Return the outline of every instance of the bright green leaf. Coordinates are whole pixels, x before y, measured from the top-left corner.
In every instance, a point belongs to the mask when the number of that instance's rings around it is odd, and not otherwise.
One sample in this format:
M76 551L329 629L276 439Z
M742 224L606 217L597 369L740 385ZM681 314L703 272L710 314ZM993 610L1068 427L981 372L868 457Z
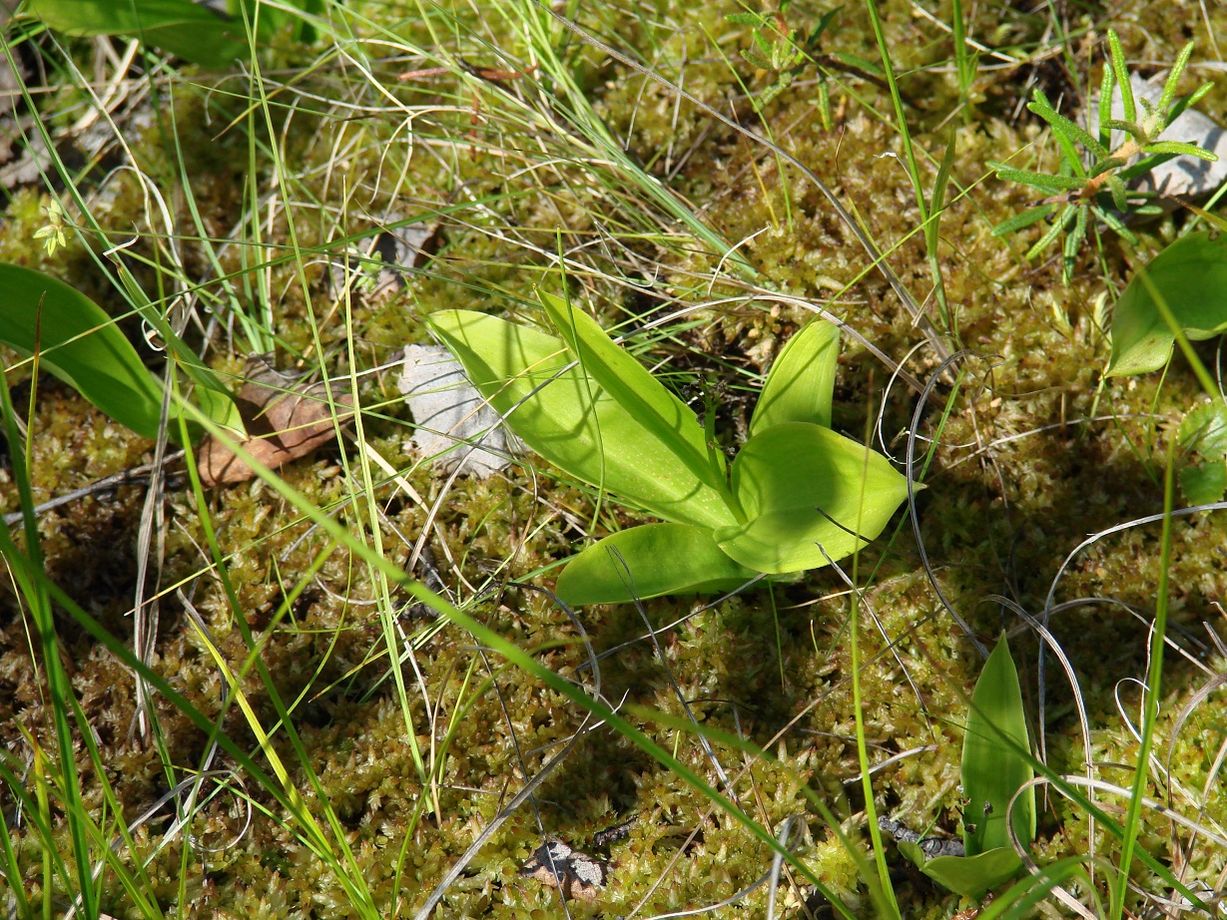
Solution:
M973 856L1003 847L1010 848L1010 836L1006 821L1011 799L1034 775L1029 755L1030 745L1018 676L1004 635L986 662L973 692L962 751L962 777L964 792L969 801L964 814L964 842L967 854ZM1027 846L1034 837L1036 817L1034 789L1029 787L1014 804L1012 821L1015 833L1022 845Z
M1185 335L1191 340L1205 340L1227 331L1227 237L1212 238L1204 231L1183 236L1169 245L1150 262L1145 271L1153 288L1159 293ZM1114 310L1112 329L1112 354L1107 374L1111 376L1146 373L1162 367L1170 357L1175 337L1156 305L1146 284L1139 275L1134 275Z
M979 899L986 893L1012 878L1022 868L1022 862L1012 848L1000 847L972 856L941 856L923 860L917 863L922 872L949 890L962 896ZM915 844L900 844L901 851L907 846L917 848Z
M1174 141L1158 141L1143 146L1144 152L1152 154L1162 154L1185 155L1211 162L1218 161L1218 156L1214 153L1204 149L1196 144Z
M427 323L463 366L472 383L528 445L550 463L577 478L607 490L626 503L633 504L666 519L710 528L731 525L737 520L719 491L700 481L682 458L577 367L562 339L474 311L453 310L434 313Z
M860 444L821 426L799 422L786 422L770 428L748 440L733 463L733 485L750 521L745 525L723 527L714 534L720 547L737 562L756 571L774 574L814 569L845 557L878 535L906 495L906 480L883 457Z
M89 298L64 283L39 272L14 265L0 264L0 289L5 290L6 302L0 313L0 341L28 356L38 349L40 366L69 384L103 412L144 437L154 439L158 434L162 401L162 384L144 365L134 347L105 312Z
M225 18L191 0L31 0L27 9L52 28L74 35L120 35L139 39L145 44L160 48L192 62L212 67L223 67L250 53L242 20Z
M708 447L703 429L692 411L665 387L631 355L612 341L598 323L581 310L573 309L569 303L561 298L542 292L539 297L547 315L578 363L581 371L620 406L675 458L687 467L692 476L717 492L727 493L727 481L722 454ZM618 444L606 442L606 451L618 450Z
M737 564L719 549L709 529L680 524L665 523L643 525L613 534L586 548L569 562L557 581L556 593L565 602L576 606L597 603L617 603L671 594L717 592L731 590L755 578L757 574Z
M778 355L767 376L750 422L749 433L751 437L782 422L799 421L830 427L832 398L839 345L839 329L831 323L816 318L792 336Z

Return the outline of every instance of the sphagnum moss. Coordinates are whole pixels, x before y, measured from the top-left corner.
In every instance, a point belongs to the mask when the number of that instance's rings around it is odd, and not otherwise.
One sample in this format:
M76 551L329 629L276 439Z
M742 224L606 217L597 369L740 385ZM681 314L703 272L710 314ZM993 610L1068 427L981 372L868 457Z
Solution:
M1182 411L1195 392L1179 364L1167 378L1095 389L1107 346L1089 307L1104 281L1089 257L1067 288L1055 263L1029 264L988 229L1030 202L990 178L985 164L1037 141L1035 126L1010 117L1023 67L980 73L972 121L955 129L954 179L967 192L943 213L939 255L973 376L942 435L946 449L921 500L921 528L946 596L987 636L1000 622L982 597L1006 592L1037 611L1060 559L1089 532L1157 509L1165 427L1151 415ZM508 796L581 722L572 708L495 659L490 674L465 635L446 628L416 651L436 720L411 688L409 712L424 750L434 734L438 787L423 789L413 764L375 613L376 586L346 551L334 550L316 576L307 571L327 543L267 487L252 483L207 495L244 618L265 642L261 654L284 700L297 698L296 729L379 906L408 914ZM342 166L356 188L457 209L444 224L444 249L390 304L332 308L321 267L308 269L311 291L299 289L280 210L272 224L275 339L293 356L313 355L312 310L332 373L346 372L345 338L356 336L360 360L386 361L402 342L422 339L419 317L456 304L499 312L530 300L562 228L568 241L593 240L581 256L614 278L634 263L657 267L653 292L701 309L718 256L661 239L626 239L613 266L590 255L620 219L611 195L579 160L526 171L535 153L527 143L507 158L484 143L532 133L501 133L499 93L517 93L515 81L491 89L482 106L446 79L411 90L418 102L435 94L458 111L430 128L439 150L449 127L460 140L441 157L414 152L395 195L376 187L387 127L377 124ZM669 671L703 722L772 746L778 762L756 761L738 793L765 827L803 809L796 784L807 780L841 815L859 809L848 680L846 608L834 576L824 575L734 599L661 637ZM812 186L755 144L589 49L580 53L586 88L614 136L726 237L777 290L824 302L889 355L901 358L918 339L910 318L876 274L864 276L866 257ZM630 812L641 821L620 849L606 910L630 909L669 865L689 831L702 832L646 904L648 912L717 901L761 874L768 855L670 774L607 730L588 737L539 791L543 827L576 843ZM880 638L862 623L870 750L887 753L937 745L875 777L884 808L957 832L957 734L929 715L956 713L979 664L931 595L905 532L864 599L898 645L924 709ZM880 89L843 73L834 91L837 123L824 132L805 81L783 92L761 114L776 141L818 172L857 212L907 285L925 293L930 276L909 188ZM593 495L556 483L547 471L513 467L503 479L454 483L436 517L435 558L455 557L476 586L515 553L496 583L559 559L593 518ZM224 853L189 854L185 909L202 917L351 916L342 887L287 827L257 811L251 830ZM129 639L135 529L142 495L129 488L43 519L50 572L118 634ZM735 53L747 37L723 18L728 8L676 7L668 30L628 17L611 19L615 36L656 50L652 66L707 103L757 125L731 67L754 85L759 78ZM127 735L135 704L129 674L64 620L65 658L129 819L165 791L156 758ZM32 456L34 485L43 498L143 459L148 446L109 425L58 383L42 380ZM1113 707L1114 681L1138 670L1145 628L1118 611L1087 607L1052 623L1079 669L1101 759L1128 759L1132 744ZM298 112L289 123L286 172L321 205L295 210L311 258L377 210L377 202L343 202L330 139L348 117ZM445 901L445 916L556 916L557 896L515 875L541 834L527 811L511 819ZM805 313L751 304L699 314L707 323L671 341L674 364L701 378L727 369L676 349L731 350L745 373L760 372ZM939 157L957 87L945 72L905 73L947 59L944 35L892 2L884 10L921 145ZM1150 609L1157 576L1157 529L1124 533L1087 551L1064 580L1059 597L1108 594ZM235 192L247 155L241 129L217 136L180 118L180 138L205 226L223 242L245 202ZM206 575L195 502L173 491L163 584L196 577L193 601L232 665L248 654L216 579ZM589 681L573 626L541 598L511 589L475 611L562 674ZM1222 595L1221 521L1209 515L1176 527L1173 618L1193 628ZM204 712L215 713L225 685L175 599L164 599L157 665ZM41 734L47 718L18 617L9 617L0 648L4 743L19 746L18 724ZM641 643L602 662L605 696L681 714L665 666ZM48 264L30 240L41 219L36 196L21 191L9 203L0 254L49 269L90 291L99 285L83 257ZM836 421L859 435L888 373L849 341L838 377ZM312 502L353 520L335 448L282 472ZM816 820L805 858L860 910L869 905L843 852ZM1136 30L1115 24L1132 54L1163 61L1185 40L1182 27L1141 8ZM1085 823L1060 801L1041 826L1041 856L1086 852ZM583 611L598 651L640 635L644 626L630 607ZM1080 754L1067 716L1068 690L1050 681L1050 757L1076 771ZM400 561L425 524L425 511L397 498L381 531L390 557ZM204 740L172 707L159 703L159 719L175 764L197 764ZM404 411L391 404L366 432L389 461L406 469ZM939 916L952 904L906 868L897 883L906 917ZM970 34L1020 44L1043 34L1043 17L970 23ZM829 49L873 57L863 12L850 8ZM180 840L151 864L158 898L169 908L177 901ZM513 59L525 50L509 20L458 13ZM192 832L224 841L242 824L224 798L205 810ZM108 204L108 226L140 224L142 200L131 182ZM173 177L167 151L149 136L136 150L146 170ZM1174 713L1200 678L1176 661L1167 681ZM1202 779L1193 725L1186 727L1173 763ZM605 305L643 305L617 285L592 274L588 280ZM659 731L697 771L710 766L688 737ZM912 397L895 389L886 437L906 426ZM691 608L684 599L649 603L653 623L668 623ZM424 466L407 474L417 492L434 500L442 483ZM264 725L276 716L258 679L243 682ZM221 103L180 85L170 97L184 111ZM251 745L255 741L233 706L224 728ZM132 917L120 890L108 887L107 912ZM400 30L426 43L429 35L407 9ZM17 832L24 866L38 866L31 835ZM272 616L302 578L307 585L275 626ZM100 806L99 786L82 761L90 807ZM226 272L245 269L235 246L220 255ZM418 813L425 792L438 796L437 812ZM596 527L634 523L607 510ZM876 545L862 559L862 575L881 555ZM462 711L445 752L442 731ZM1092 410L1117 420L1084 424Z

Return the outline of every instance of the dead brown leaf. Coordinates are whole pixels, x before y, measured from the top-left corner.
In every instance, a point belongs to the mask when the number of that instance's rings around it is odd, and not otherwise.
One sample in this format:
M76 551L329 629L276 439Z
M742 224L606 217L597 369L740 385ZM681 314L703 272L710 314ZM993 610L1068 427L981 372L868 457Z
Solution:
M305 456L333 440L335 430L324 381L303 386L295 375L282 372L271 364L267 355L257 355L248 358L244 373L245 383L235 400L248 433L248 438L240 442L244 450L269 469L276 469L291 461ZM256 476L254 470L220 441L208 435L198 448L197 467L204 486L227 485L243 482ZM334 401L347 410L340 414L343 421L352 414L349 394L334 394Z

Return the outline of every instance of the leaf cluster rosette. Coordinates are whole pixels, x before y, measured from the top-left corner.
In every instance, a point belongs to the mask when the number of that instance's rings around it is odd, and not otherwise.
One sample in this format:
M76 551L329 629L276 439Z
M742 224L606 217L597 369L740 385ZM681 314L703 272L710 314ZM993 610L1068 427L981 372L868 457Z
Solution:
M807 324L784 347L767 376L749 426L749 437L729 466L691 410L604 332L597 322L563 298L544 293L539 296L554 335L474 311L452 310L432 314L428 326L461 363L473 384L525 444L564 473L593 486L620 503L663 519L609 535L572 557L557 581L556 594L569 604L614 603L669 594L731 590L758 577L786 575L821 567L850 555L880 534L906 495L906 481L883 456L829 428L839 330L820 319Z

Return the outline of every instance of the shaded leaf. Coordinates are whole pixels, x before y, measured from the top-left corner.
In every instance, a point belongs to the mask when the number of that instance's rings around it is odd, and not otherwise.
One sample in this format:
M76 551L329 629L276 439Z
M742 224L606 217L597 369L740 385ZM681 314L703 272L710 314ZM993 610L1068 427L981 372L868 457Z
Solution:
M1179 431L1180 444L1185 449L1194 451L1207 458L1220 460L1227 459L1227 406L1220 399L1200 406L1190 411L1182 421Z
M1186 466L1180 469L1179 476L1181 490L1190 505L1202 505L1220 501L1227 492L1227 464L1220 460Z
M665 519L712 528L734 523L736 519L718 490L696 478L692 464L685 461L575 365L562 339L473 311L454 310L435 313L427 321L431 329L463 365L470 380L527 445L559 469ZM702 432L693 416L686 421Z
M1057 206L1051 203L1025 210L999 223L993 227L991 232L993 236L1000 237L1022 229L1042 220L1055 211Z
M974 689L964 737L961 768L964 792L969 801L964 814L964 841L968 857L1003 847L1010 848L1010 836L1006 821L1011 799L1034 775L1029 757L1030 745L1018 676L1004 635L986 662ZM1034 789L1029 787L1015 803L1012 821L1015 833L1023 847L1034 838L1036 818Z
M643 525L613 534L588 547L569 561L557 582L555 591L564 602L577 606L598 603L616 603L680 593L714 593L733 589L755 578L757 573L740 566L719 549L709 529L680 524L664 523Z
M162 383L146 368L137 352L109 315L90 299L73 288L40 272L12 265L0 264L0 287L6 294L5 306L0 312L0 341L28 356L38 347L41 367L63 380L110 417L152 441L158 434L162 401ZM171 419L177 418L178 408L171 403Z
M1151 285L1162 298L1179 326L1190 340L1202 340L1216 336L1227 330L1227 237L1212 239L1205 231L1185 235L1170 244L1147 265L1144 271ZM1112 353L1107 376L1145 373L1162 367L1170 357L1176 337L1161 314L1140 271L1134 275L1115 308L1112 326Z
M770 428L748 440L733 463L733 485L749 521L746 525L720 528L715 535L719 547L738 562L754 570L774 574L816 569L846 556L878 535L906 495L906 480L883 457L860 444L821 426L799 422L786 422Z
M749 433L751 437L775 425L790 421L807 422L827 427L831 425L832 397L839 344L839 329L825 320L813 320L791 337L775 360L767 376L750 422Z
M1086 180L1076 177L1050 174L1010 167L1002 163L990 162L989 166L993 168L999 178L1033 187L1049 193L1080 190L1084 185Z
M188 0L141 0L137 2L118 2L114 0L29 0L28 9L52 28L74 35L120 35L139 39L145 44L160 48L192 62L213 67L224 66L250 53L243 21L219 15L205 5Z
M962 896L979 899L987 892L1012 878L1022 867L1022 862L1013 849L1006 847L993 849L974 856L941 856L930 859L924 856L914 844L900 843L900 850L917 864L921 871L947 889Z
M236 400L249 436L240 442L241 447L267 468L276 469L291 461L305 456L335 439L335 427L324 380L304 387L293 375L286 374L273 367L266 356L254 356L248 359L244 374L245 382ZM207 435L197 451L197 469L205 486L228 485L249 480L256 475L254 470L221 441ZM333 394L336 404L348 407L351 402L349 394ZM339 421L348 418L351 412L340 412Z

